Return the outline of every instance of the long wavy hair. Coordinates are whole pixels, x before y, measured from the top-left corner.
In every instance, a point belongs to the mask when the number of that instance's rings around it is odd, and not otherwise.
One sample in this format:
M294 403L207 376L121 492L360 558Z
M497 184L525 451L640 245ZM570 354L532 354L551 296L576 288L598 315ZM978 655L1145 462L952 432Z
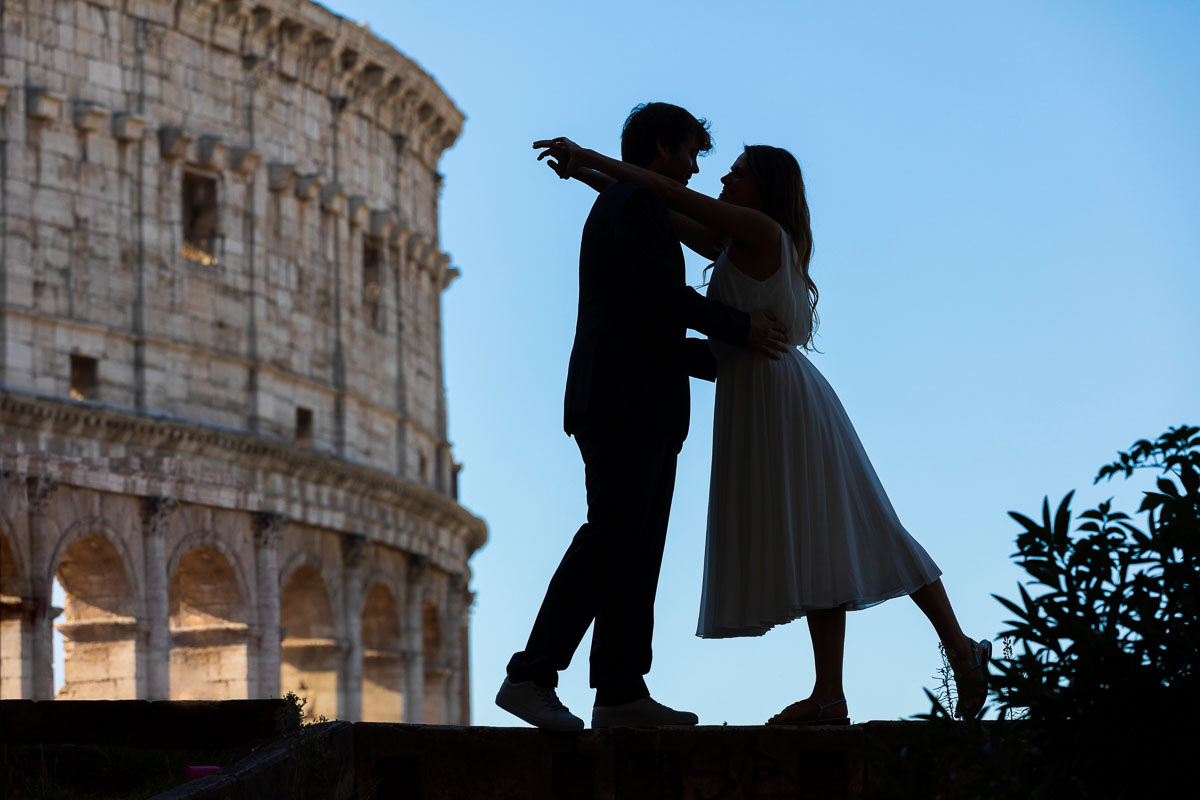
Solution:
M810 300L810 329L808 338L802 345L805 350L813 350L813 340L820 320L816 310L819 293L810 275L810 262L814 250L809 207L807 203L805 186L800 165L792 154L784 149L766 145L749 145L744 147L748 167L765 206L763 211L781 226L788 235L795 249L796 257L793 266L803 278Z

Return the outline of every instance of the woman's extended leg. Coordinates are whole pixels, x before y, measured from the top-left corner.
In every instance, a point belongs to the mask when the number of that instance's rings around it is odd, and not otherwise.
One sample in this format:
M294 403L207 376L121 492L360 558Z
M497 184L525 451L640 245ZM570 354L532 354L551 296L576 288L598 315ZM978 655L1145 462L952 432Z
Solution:
M845 609L826 609L809 612L807 616L809 631L813 646L816 676L813 691L807 699L792 704L770 719L769 724L793 724L847 718L847 709L842 681L846 614Z
M973 716L983 704L986 698L986 666L977 664L974 647L976 643L963 634L941 580L937 580L912 593L911 598L932 623L946 651L955 675L959 698L958 711L960 716ZM972 674L978 666L983 666L983 674Z

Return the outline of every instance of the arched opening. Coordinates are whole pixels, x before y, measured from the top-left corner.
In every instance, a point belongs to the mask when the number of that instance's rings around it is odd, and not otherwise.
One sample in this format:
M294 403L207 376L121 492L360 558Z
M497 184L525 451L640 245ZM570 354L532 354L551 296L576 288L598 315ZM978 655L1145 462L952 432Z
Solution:
M446 693L449 670L445 662L441 621L438 607L431 603L425 603L422 608L422 629L425 672L424 677L424 722L432 724L446 724Z
M29 689L22 686L29 671L29 631L31 627L31 620L22 597L22 581L6 530L0 530L0 699L21 699Z
M56 573L65 593L63 621L54 627L63 634L64 668L63 684L56 694L57 699L136 699L137 649L138 634L132 594L124 564L116 548L104 536L93 534L78 538L66 551Z
M248 697L249 652L245 604L233 570L227 558L216 548L198 547L186 553L181 559L171 581L169 599L170 651L170 697L174 700L211 700L244 699Z
M333 720L337 714L338 673L342 644L337 638L331 604L321 576L311 567L306 565L299 568L291 575L281 594L282 661L281 668L281 688L284 693L291 691L308 700L303 712L308 720L323 715Z
M403 722L404 664L397 604L391 592L381 584L374 584L366 595L362 617L363 657L362 716L363 721Z

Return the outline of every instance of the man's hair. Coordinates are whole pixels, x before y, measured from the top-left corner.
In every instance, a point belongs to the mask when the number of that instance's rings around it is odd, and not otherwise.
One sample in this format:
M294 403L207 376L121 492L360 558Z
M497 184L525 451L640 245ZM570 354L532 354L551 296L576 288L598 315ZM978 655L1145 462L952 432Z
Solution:
M621 160L645 168L655 157L659 143L673 150L690 137L694 137L701 154L712 151L713 145L709 131L710 123L704 119L698 119L679 106L660 102L642 103L634 107L624 123L621 138Z

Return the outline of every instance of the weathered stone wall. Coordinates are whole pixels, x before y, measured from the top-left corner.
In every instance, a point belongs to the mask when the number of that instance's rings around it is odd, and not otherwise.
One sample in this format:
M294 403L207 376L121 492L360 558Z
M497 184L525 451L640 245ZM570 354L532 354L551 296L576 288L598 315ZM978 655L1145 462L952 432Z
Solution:
M460 132L463 116L426 74L368 30L309 2L214 0L29 0L4 3L3 78L10 88L5 109L5 343L0 377L5 385L61 396L69 392L71 353L98 359L99 401L293 438L297 405L313 411L312 446L452 492L454 463L448 458L440 354L440 294L457 273L438 246L438 157ZM213 264L185 256L184 177L212 178L217 194ZM378 290L364 286L364 249L379 253Z
M427 73L370 31L304 0L8 0L0 5L0 292L0 640L3 697L50 697L50 637L56 617L68 650L64 697L221 698L275 696L290 689L310 697L310 712L353 719L465 721L469 557L486 539L484 524L457 505L456 470L447 436L441 349L441 294L458 274L438 242L439 156L458 137L464 117ZM64 610L48 603L55 576L68 592Z
M468 589L470 555L486 540L484 526L450 499L368 468L344 463L332 472L330 458L257 437L182 421L161 421L65 399L22 398L11 392L0 400L0 430L7 452L0 457L0 575L3 579L4 697L48 698L54 693L50 662L52 624L65 635L66 684L56 696L83 699L223 699L276 696L290 690L308 698L312 716L389 721L463 722L469 718L469 700L463 689L469 665L465 634L473 598ZM57 577L67 592L65 610L49 606L51 578ZM79 440L111 455L80 457L60 456Z

